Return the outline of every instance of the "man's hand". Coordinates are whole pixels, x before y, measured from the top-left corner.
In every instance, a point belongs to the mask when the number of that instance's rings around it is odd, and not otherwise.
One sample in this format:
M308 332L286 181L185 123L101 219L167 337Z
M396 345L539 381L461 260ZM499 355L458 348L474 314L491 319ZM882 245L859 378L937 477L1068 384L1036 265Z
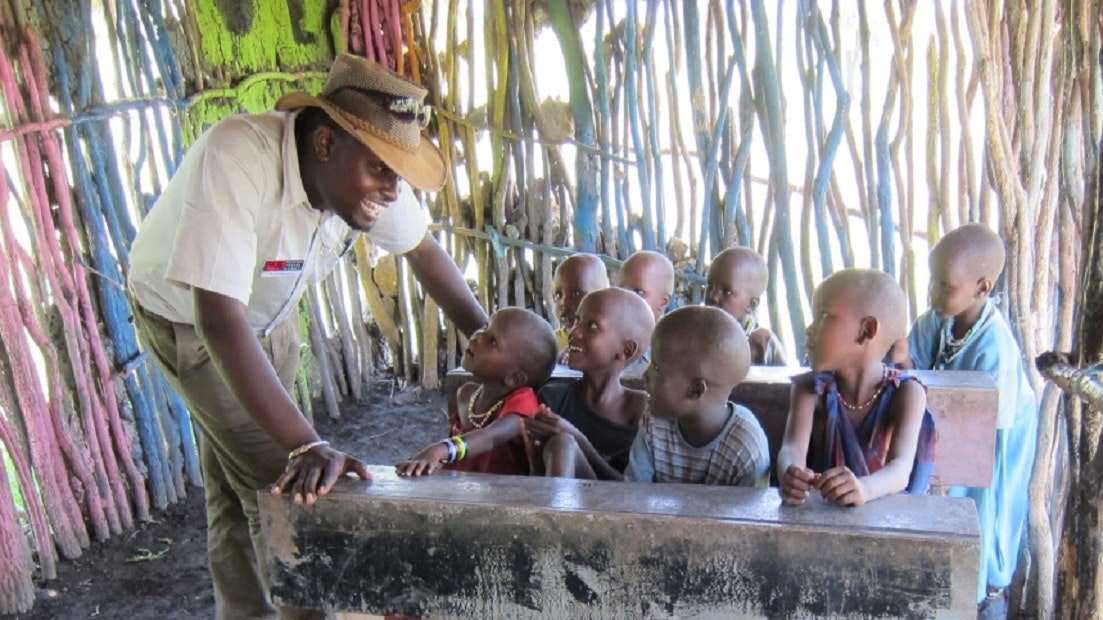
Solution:
M371 476L363 462L349 455L326 446L318 446L289 461L285 470L270 489L273 494L281 494L286 488L291 495L294 503L312 505L321 497L327 494L339 478L347 473L354 473L363 480L371 480Z

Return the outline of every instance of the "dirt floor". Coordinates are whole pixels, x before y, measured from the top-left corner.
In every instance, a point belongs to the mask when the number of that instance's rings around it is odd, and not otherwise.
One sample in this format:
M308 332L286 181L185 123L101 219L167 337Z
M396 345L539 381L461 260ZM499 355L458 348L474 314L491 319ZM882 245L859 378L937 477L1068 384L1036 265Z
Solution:
M213 592L206 564L206 528L202 488L190 488L187 499L155 514L153 520L108 542L94 543L79 559L58 562L58 579L37 584L37 599L32 613L1 618L124 618L133 620L159 618L212 618L214 614ZM392 464L447 434L444 393L413 388L402 389L391 379L379 379L366 388L361 403L345 403L340 420L330 420L319 405L315 412L319 433L336 447L354 454L373 464Z

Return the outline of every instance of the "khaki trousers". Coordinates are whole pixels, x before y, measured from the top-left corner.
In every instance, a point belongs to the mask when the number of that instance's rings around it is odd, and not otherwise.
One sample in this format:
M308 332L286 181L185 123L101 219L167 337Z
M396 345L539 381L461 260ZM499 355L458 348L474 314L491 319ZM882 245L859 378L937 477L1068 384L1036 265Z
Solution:
M267 575L260 567L265 566L267 546L261 536L256 493L274 483L287 464L287 452L269 438L241 406L216 369L194 327L187 324L174 323L144 310L131 298L137 331L148 351L155 358L169 382L185 401L200 435L200 455L206 494L209 563L215 590L217 617L221 619L272 618L323 618L320 612L274 607L268 590ZM292 392L300 353L300 337L297 322L289 319L273 330L268 337L257 337L286 390Z

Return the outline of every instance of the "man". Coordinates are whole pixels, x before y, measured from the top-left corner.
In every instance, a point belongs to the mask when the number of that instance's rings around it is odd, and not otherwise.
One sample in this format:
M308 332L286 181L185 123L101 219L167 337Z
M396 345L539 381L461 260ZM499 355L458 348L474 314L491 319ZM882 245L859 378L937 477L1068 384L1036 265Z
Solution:
M197 140L143 224L132 246L129 285L138 333L175 388L185 399L198 427L207 503L209 557L219 618L274 617L263 570L266 547L260 536L256 491L271 487L273 492L290 491L294 502L313 503L347 472L370 478L363 462L324 443L291 397L300 346L296 305L307 286L328 275L360 231L383 250L406 255L417 278L461 330L469 334L486 324L486 317L451 259L427 231L425 218L408 185L431 192L442 187L448 175L441 153L421 132L428 118L425 89L363 58L343 54L336 59L319 96L288 94L268 114L235 116L218 123ZM310 615L283 609L280 616Z

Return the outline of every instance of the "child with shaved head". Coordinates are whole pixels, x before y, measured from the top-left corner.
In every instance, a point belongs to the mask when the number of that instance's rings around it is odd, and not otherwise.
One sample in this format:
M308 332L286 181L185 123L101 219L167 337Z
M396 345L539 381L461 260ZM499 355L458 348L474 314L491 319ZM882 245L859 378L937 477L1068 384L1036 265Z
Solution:
M813 291L813 323L806 328L808 357L812 372L794 378L789 416L777 464L780 494L787 503L801 504L813 490L836 505L861 505L877 497L898 492L923 493L927 491L934 458L934 421L926 410L926 389L905 372L885 367L883 360L894 342L903 336L906 326L906 296L897 282L886 273L867 269L845 269L830 276Z
M718 485L767 487L769 476L769 449L764 430L750 410L729 401L730 391L746 377L750 363L750 353L744 329L730 316L719 309L700 306L687 306L667 314L657 323L651 339L652 358L644 377L650 400L649 409L631 450L624 480L640 482L677 482Z
M651 308L656 321L662 316L668 306L674 291L674 268L672 262L664 255L657 252L642 250L634 253L625 260L617 275L617 286L632 291L642 297Z
M994 376L1000 392L992 483L988 488L952 488L949 495L973 497L980 518L982 550L978 600L983 607L1001 608L1005 603L1002 590L1010 584L1016 565L1029 503L1028 490L1037 440L1037 403L1022 361L1022 352L995 300L990 297L1004 266L1005 252L1002 240L984 225L967 224L945 235L930 252L930 309L916 320L904 347L896 347L893 358L903 366L927 369L986 371Z
M759 253L748 247L737 246L723 250L713 260L709 269L704 303L725 311L738 321L747 334L751 353L751 365L785 366L787 362L780 341L770 329L758 326L756 312L768 281L767 263Z
M560 363L566 363L566 350L570 332L575 323L578 307L583 298L589 293L610 287L606 267L597 255L581 253L568 257L559 264L555 271L552 286L556 315L559 321L559 327L556 331L557 342L561 353Z
M620 480L628 461L628 451L637 434L639 421L646 407L647 392L625 388L620 381L621 374L627 366L640 357L649 344L654 323L651 310L644 300L632 292L617 288L606 288L586 295L578 309L578 320L569 335L568 367L582 372L582 378L576 381L548 384L540 390L539 397L543 405L537 415L525 420L526 435L538 451L534 470L542 470L550 476L596 479Z
M473 333L461 363L478 381L463 385L457 392L457 410L449 415L452 436L427 447L411 458L396 464L397 473L406 476L429 475L441 468L487 473L528 475L529 471L523 436L523 418L534 415L539 409L535 390L545 383L553 371L557 352L554 331L542 317L525 308L502 308L491 315L488 326Z

